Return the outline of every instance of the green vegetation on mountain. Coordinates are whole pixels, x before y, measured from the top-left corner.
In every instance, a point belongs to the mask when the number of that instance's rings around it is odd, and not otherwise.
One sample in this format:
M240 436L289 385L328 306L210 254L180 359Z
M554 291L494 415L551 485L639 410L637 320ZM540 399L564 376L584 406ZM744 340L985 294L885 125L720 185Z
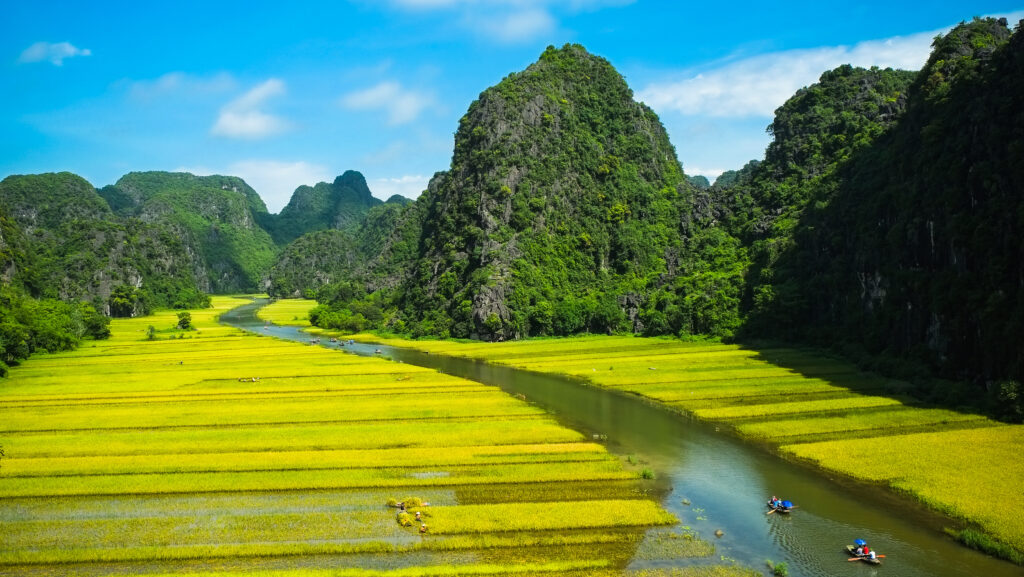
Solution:
M290 297L304 296L311 299L325 285L336 282L355 283L361 286L362 291L373 291L383 287L393 288L407 273L408 265L415 257L420 232L419 215L414 202L404 197L393 197L385 203L376 205L365 212L357 224L345 230L331 229L305 234L287 245L270 268L267 291L271 296Z
M118 287L130 287L145 306L140 306L135 314L143 313L146 306L170 306L183 300L188 307L201 303L193 298L196 286L186 248L178 238L165 228L133 219L123 219L116 216L88 182L70 173L51 174L11 176L0 182L0 206L7 216L0 216L4 240L0 244L2 273L6 282L30 297L90 302L101 311L109 312L110 297Z
M898 359L888 370L917 361L920 372L976 381L1008 417L1020 419L1024 357L1018 345L1024 320L1024 296L1020 279L1024 277L1024 248L1020 236L1024 176L1024 39L1019 32L1011 36L1004 20L977 19L936 40L930 60L907 90L906 111L887 131L842 155L826 148L821 151L840 165L831 177L811 187L810 208L790 228L767 277L752 289L755 299L750 325L751 332L846 345L851 354ZM979 392L940 388L938 401L959 402ZM795 156L779 147L777 159ZM792 150L817 148L804 144Z
M687 182L696 189L700 190L704 190L710 188L711 184L709 180L705 176L697 175L689 175L685 178Z
M559 49L549 48L536 63L482 93L460 122L450 171L437 174L416 204L420 229L415 255L410 235L392 261L412 270L393 294L396 326L420 334L498 339L595 331L641 330L729 333L734 319L718 317L712 292L738 283L733 269L711 271L707 263L736 248L714 234L688 236L707 215L692 211L694 189L688 185L663 127L651 109L634 101L629 87L608 62L572 44ZM335 310L345 310L347 302L334 302Z
M159 225L181 238L193 255L192 269L200 290L216 293L261 290L263 278L277 252L274 242L258 221L268 212L258 194L239 178L224 176L195 176L187 173L138 172L125 175L114 185L99 192L117 208L120 215Z
M289 202L278 215L264 222L278 244L286 244L307 233L320 230L329 229L345 230L350 232L357 228L370 208L380 205L382 201L373 197L362 174L358 172L349 170L337 177L332 183L321 182L312 187L304 185L296 189Z

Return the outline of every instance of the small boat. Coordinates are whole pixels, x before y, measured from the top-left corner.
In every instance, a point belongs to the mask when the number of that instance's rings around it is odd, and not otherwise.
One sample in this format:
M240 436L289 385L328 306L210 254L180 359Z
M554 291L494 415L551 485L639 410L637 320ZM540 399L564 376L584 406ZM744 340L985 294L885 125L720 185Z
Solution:
M878 558L872 558L868 555L858 554L856 552L856 547L866 544L863 540L859 539L855 541L856 545L847 545L845 549L849 556L851 561L856 560L864 561L864 562L875 565L879 565L883 562Z
M768 502L767 505L770 509L769 514L774 513L789 514L794 507L793 503L791 501L785 500L778 506L773 505L771 501Z

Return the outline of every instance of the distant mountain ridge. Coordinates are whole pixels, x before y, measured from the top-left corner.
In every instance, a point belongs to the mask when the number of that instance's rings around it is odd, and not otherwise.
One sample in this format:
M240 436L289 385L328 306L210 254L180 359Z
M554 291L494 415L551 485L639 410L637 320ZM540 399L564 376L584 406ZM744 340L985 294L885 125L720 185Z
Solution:
M269 270L283 248L271 236L299 223L311 230L336 228L356 231L371 206L403 206L409 199L391 199L386 203L372 197L362 174L350 170L331 183L299 187L283 215L271 215L259 195L242 178L221 175L199 176L190 174L153 171L130 173L99 190L80 177L69 173L9 176L0 185L0 276L33 296L95 302L103 310L109 312L108 302L117 287L127 287L139 299L136 314L152 306L196 303L198 293L260 292L266 289ZM317 190L328 190L319 200Z
M268 221L268 228L273 231L275 241L279 244L286 244L307 233L319 230L333 229L351 231L357 227L370 208L384 203L373 197L362 174L349 170L339 176L331 183L322 182L312 186L301 186L296 189L289 202L276 217Z

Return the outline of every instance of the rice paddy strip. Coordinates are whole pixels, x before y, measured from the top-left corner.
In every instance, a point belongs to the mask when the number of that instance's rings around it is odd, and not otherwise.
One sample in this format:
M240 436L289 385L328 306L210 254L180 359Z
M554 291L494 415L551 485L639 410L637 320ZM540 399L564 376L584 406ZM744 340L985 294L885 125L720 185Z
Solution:
M5 535L0 535L0 549L51 548L70 546L85 548L114 548L230 544L244 542L266 543L302 540L348 542L368 539L418 541L420 537L398 524L387 511L316 512L220 516L217 523L197 526L192 515L171 517L54 521L9 523ZM586 529L674 524L677 520L651 501L587 501L587 502L478 505L427 508L430 535Z
M4 476L17 477L118 474L201 472L233 472L265 470L369 468L393 467L460 466L484 463L521 464L533 462L555 462L614 460L600 445L586 443L569 444L516 445L496 446L475 446L451 448L442 453L432 449L383 449L262 452L258 461L254 461L252 453L162 454L139 456L115 456L64 458L29 458L11 459L4 463Z
M496 343L465 343L449 341L412 341L363 335L353 338L480 360L537 371L572 376L599 386L639 395L699 418L729 425L740 434L779 446L785 452L858 479L887 482L897 491L907 493L937 509L982 526L986 532L1024 553L1024 493L1012 479L1022 479L1019 455L1024 426L1004 426L978 415L942 409L917 407L889 391L898 391L905 385L859 372L848 364L792 349L746 349L736 346L623 336L595 336Z
M586 546L587 557L594 560L596 548L602 545L624 545L628 548L635 547L643 537L642 532L617 530L596 530L585 532L512 532L500 534L468 534L448 536L436 536L383 540L333 541L278 543L235 543L194 545L117 547L23 549L0 552L0 565L53 565L65 563L125 562L150 561L181 561L203 559L233 559L233 563L238 563L237 558L293 557L307 555L338 555L380 553L399 553L423 551L454 552L472 550L491 552L497 549L513 549L517 560L522 558L533 548L537 548L542 558L546 549L554 547L564 550L571 547Z
M513 503L431 508L430 513L430 531L434 534L505 531L514 528L530 530L556 530L579 529L590 527L612 527L670 525L678 520L651 501L622 501L601 501L546 503Z
M773 417L788 415L842 411L861 408L870 408L903 405L899 400L883 397L852 397L848 398L819 400L799 402L783 402L767 404L757 404L695 410L694 415L707 420L730 420L772 416Z
M408 567L407 574L587 574L624 568L648 527L676 522L641 491L642 481L602 447L561 426L539 409L492 388L425 369L252 335L215 324L216 314L242 303L241 299L215 298L213 309L192 312L197 331L178 331L174 312L112 322L112 337L69 352L36 357L17 367L0 386L0 442L6 453L0 473L0 564L13 568L39 566L39 572L60 572L63 563L104 563L103 571L156 573L178 569L178 562L217 558L241 571L261 566L257 558L432 552L418 562L451 559L453 570ZM400 524L385 501L414 495L435 502L424 511L431 529L426 536ZM472 559L491 550L516 550L498 565L481 565ZM157 340L146 340L148 325L155 327Z
M976 422L984 425L988 421L981 416L940 409L915 409L902 407L894 409L878 409L860 412L853 418L848 414L823 417L803 417L775 419L735 425L739 431L748 437L789 443L796 437L842 433L846 434L870 432L874 435L892 434L896 430L901 430L925 426L940 426L948 424L963 425Z
M1 432L32 431L60 431L80 429L144 429L148 428L288 423L392 420L509 415L529 415L542 413L541 409L517 401L499 390L493 388L483 393L448 393L443 396L432 396L425 391L422 398L396 400L392 397L296 398L278 399L271 403L258 399L248 401L226 400L163 403L131 406L113 405L97 408L96 412L83 412L79 406L31 407L13 411L0 425ZM102 421L97 423L97 413L101 413Z
M614 480L637 478L637 474L625 471L618 461L584 461L574 462L481 465L473 467L419 470L412 468L406 470L387 468L363 469L320 469L272 471L159 473L153 474L26 477L5 477L0 484L0 497L40 497L57 496L192 493L227 491L269 491L387 487L403 488L466 486L480 484L505 484L561 481Z
M799 458L812 460L824 468L849 474L855 471L859 477L888 484L898 491L911 494L924 502L953 516L979 524L985 531L1018 550L1024 550L1024 494L1020 480L1024 478L1024 462L1019 457L1024 451L1024 425L987 427L980 429L925 433L877 438L868 443L858 440L847 440L782 446L782 450Z
M86 431L10 434L1 436L9 460L25 457L55 457L189 453L282 451L287 450L336 450L343 449L454 446L468 446L489 443L496 445L553 442L557 443L583 440L581 434L561 427L542 415L528 415L524 417L493 419L480 422L473 419L447 419L439 421L407 422L359 422L270 426L213 427L204 429L167 429Z
M308 314L311 309L318 305L317 301L313 299L280 299L260 309L257 315L259 319L281 325L310 326Z

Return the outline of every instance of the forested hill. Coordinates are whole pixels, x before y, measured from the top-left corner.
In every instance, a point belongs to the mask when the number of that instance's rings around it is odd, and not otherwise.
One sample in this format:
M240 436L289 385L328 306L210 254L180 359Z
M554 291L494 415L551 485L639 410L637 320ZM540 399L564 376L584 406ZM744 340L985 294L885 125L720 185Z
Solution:
M373 197L362 174L358 172L349 170L337 177L333 183L322 182L312 186L301 186L295 190L289 202L275 218L265 220L266 226L272 233L276 242L283 245L309 232L328 229L346 230L350 232L357 228L370 208L382 204L382 201Z
M262 280L278 249L270 236L260 225L260 217L268 212L260 196L240 178L219 175L199 177L187 173L135 172L124 176L113 185L104 188L99 192L120 215L161 226L183 240L192 256L192 271L201 290L214 293L256 291L262 289Z
M6 177L0 184L0 220L3 224L3 239L0 243L4 282L32 297L93 302L99 310L110 313L110 297L119 289L130 292L134 300L129 314L142 313L147 306L169 306L178 301L190 305L200 302L189 256L182 242L167 229L134 219L123 219L114 214L92 185L80 177L69 173ZM137 294L137 288L143 286L146 290Z
M188 173L134 172L99 190L82 178L70 173L10 176L0 183L0 273L4 281L30 297L89 302L110 315L143 314L152 307L194 306L205 301L201 294L265 290L269 270L282 249L271 236L301 222L307 229L334 228L358 230L370 207L386 205L371 196L361 174L350 170L331 183L299 188L283 215L270 215L259 195L240 178L231 176L196 176ZM334 191L328 207L311 201L307 191L326 189ZM386 206L401 207L408 201L394 198ZM115 297L121 305L110 308Z
M802 216L790 236L793 242L781 251L772 275L785 286L755 306L750 326L761 334L784 327L791 337L847 343L869 354L921 360L923 369L936 370L946 376L971 379L995 389L1003 379L1021 380L1024 375L1024 352L1021 348L1024 314L1024 239L1021 235L1024 211L1024 38L1019 31L1011 35L1004 21L984 19L961 25L936 42L929 61L907 90L906 110L890 128L868 144L854 149L832 178L813 191L813 208Z

